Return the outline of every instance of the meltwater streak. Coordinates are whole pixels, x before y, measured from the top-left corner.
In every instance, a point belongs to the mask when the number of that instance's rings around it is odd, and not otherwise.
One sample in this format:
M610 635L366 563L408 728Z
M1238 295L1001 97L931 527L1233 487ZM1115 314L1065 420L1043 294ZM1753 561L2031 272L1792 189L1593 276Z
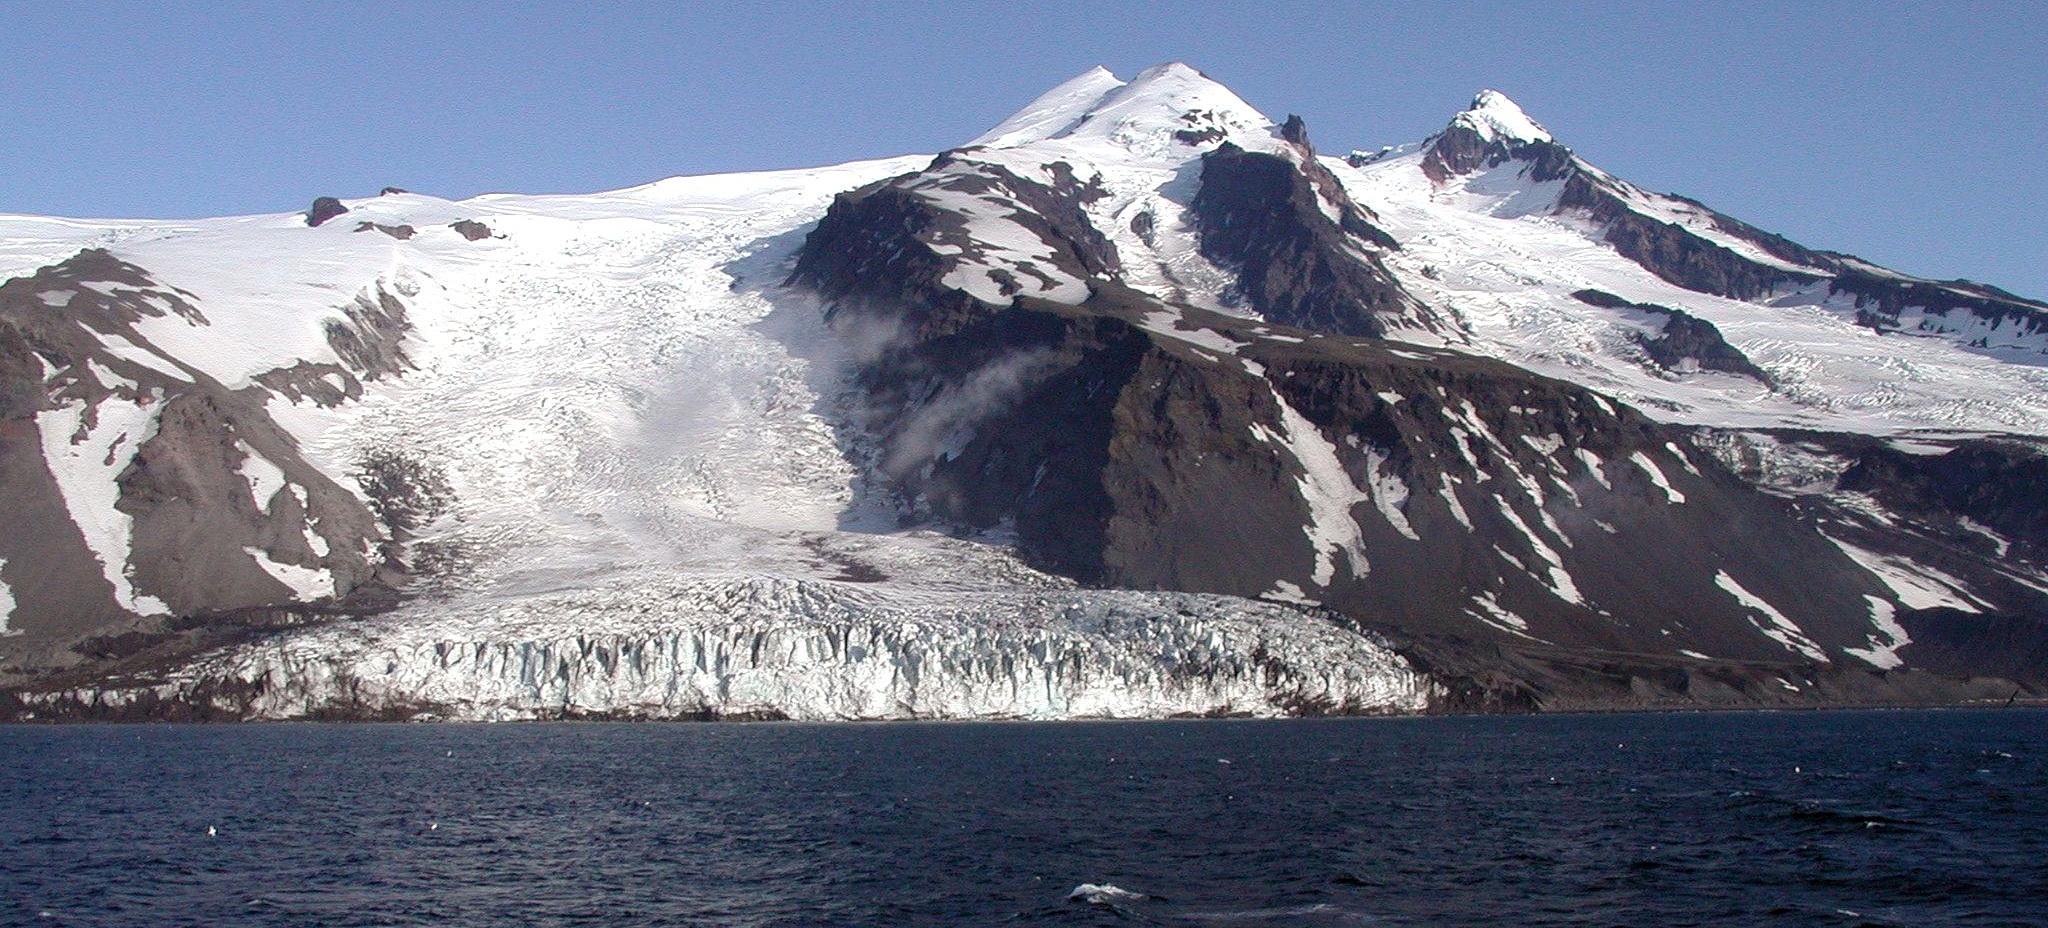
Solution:
M320 726L0 727L0 925L258 926L689 924L745 926L1134 925L2020 925L2048 921L2048 711L1995 711L1053 724Z

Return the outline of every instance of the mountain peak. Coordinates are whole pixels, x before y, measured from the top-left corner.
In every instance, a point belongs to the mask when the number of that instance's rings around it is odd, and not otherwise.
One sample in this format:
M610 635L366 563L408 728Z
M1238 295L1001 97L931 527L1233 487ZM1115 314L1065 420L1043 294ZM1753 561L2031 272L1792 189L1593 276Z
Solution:
M1548 142L1554 140L1548 130L1532 119L1507 95L1495 89L1484 89L1476 95L1467 109L1453 118L1452 125L1470 128L1488 141L1528 142Z
M1158 64L1144 69L1124 87L1117 97L1126 100L1142 99L1159 101L1171 105L1197 101L1210 104L1225 104L1229 108L1257 112L1226 87L1190 65L1176 61Z
M1099 65L1052 88L987 132L970 142L970 146L1008 147L1060 136L1071 130L1107 94L1126 85L1106 68Z
M1214 82L1194 66L1178 61L1170 61L1154 65L1145 69L1133 80L1134 85L1165 80L1176 80L1185 81L1194 80Z
M1057 139L1101 139L1129 149L1161 154L1175 146L1205 146L1227 139L1243 147L1264 150L1278 145L1278 130L1273 121L1218 82L1183 62L1168 62L1149 67L1125 83L1100 66L1062 83L969 145L1004 148Z

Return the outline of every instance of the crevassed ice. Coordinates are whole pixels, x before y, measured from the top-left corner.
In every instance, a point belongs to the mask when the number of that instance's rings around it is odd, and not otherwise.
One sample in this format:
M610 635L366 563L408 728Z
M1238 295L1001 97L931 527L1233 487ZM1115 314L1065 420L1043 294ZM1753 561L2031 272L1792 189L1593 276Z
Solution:
M295 718L325 711L421 714L448 719L502 720L602 713L641 717L758 716L821 719L1157 717L1222 712L1271 717L1313 711L1376 713L1422 711L1436 692L1436 686L1383 644L1291 607L1221 596L1091 591L1045 591L953 596L858 589L857 585L746 578L562 595L436 616L414 615L310 630L205 657L157 690L159 697L202 699L210 692L262 690L253 704L230 707L256 718ZM136 695L114 691L84 698L118 702Z

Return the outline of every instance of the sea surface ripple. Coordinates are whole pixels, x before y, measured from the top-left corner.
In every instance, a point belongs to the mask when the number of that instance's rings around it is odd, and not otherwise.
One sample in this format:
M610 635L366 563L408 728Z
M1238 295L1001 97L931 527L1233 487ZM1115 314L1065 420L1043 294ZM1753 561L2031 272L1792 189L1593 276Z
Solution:
M2048 711L2009 710L1119 723L337 725L0 727L0 924L55 926L719 925L728 926L1178 925L1526 925L2043 926L2048 918Z

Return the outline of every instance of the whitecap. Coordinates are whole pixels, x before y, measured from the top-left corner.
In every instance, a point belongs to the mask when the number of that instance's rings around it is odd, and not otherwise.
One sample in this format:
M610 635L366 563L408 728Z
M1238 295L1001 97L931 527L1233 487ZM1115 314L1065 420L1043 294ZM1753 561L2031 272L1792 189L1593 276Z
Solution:
M1154 898L1148 894L1133 892L1111 884L1083 883L1073 888L1066 897L1070 901L1078 901L1093 905L1112 905L1118 903L1141 901Z

